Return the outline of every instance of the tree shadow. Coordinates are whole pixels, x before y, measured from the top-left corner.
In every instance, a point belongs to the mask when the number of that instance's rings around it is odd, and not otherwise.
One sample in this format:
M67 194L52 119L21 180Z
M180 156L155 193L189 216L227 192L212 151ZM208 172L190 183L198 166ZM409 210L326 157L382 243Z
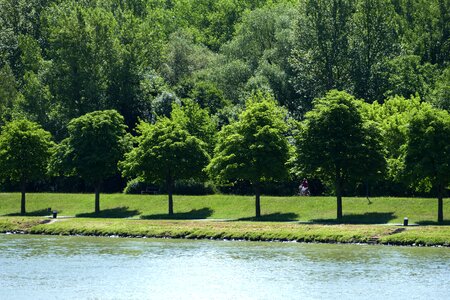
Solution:
M141 216L141 219L155 220L162 219L180 219L184 220L189 219L205 219L209 217L213 214L214 210L210 208L204 207L206 208L198 209L194 209L188 212L176 213L174 213L171 217L167 214L161 214L147 215Z
M348 214L343 216L341 220L333 219L313 219L312 222L314 223L337 224L385 224L392 220L396 218L396 215L392 212L383 213L373 212L368 213L360 214Z
M46 209L36 210L37 211L28 212L24 214L23 215L19 213L14 213L8 214L5 216L38 216L42 217L43 216L47 216L52 215L52 210L49 211L46 207Z
M117 208L101 210L99 213L92 212L94 213L85 213L77 214L76 217L85 218L129 218L140 214L140 211L136 210L131 210L130 211L128 207L119 207Z
M414 222L419 225L432 225L436 226L443 225L450 225L450 220L445 220L442 222L433 221L429 220L425 220L423 221L422 221Z
M275 213L263 215L259 217L253 217L241 218L236 221L257 221L276 222L280 222L297 221L299 217L299 215L295 213L282 213L276 212L278 213Z

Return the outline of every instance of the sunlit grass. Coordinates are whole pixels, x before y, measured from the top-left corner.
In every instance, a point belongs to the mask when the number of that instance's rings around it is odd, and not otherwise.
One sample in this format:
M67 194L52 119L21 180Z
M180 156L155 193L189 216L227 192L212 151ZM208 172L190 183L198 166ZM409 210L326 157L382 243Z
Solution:
M102 194L100 204L102 212L98 215L93 214L94 206L94 194L72 194L28 193L27 198L27 216L42 216L49 215L47 209L58 210L59 216L97 217L110 218L163 219L167 218L167 195L144 195ZM369 203L366 198L343 198L343 210L344 214L343 223L366 224L402 223L404 217L408 217L410 223L431 223L437 220L437 200L432 198L397 198L381 197L371 199ZM175 219L212 219L253 220L255 212L254 203L254 197L248 196L224 195L192 196L174 195L174 203ZM296 221L320 223L334 223L336 216L336 201L334 197L279 197L263 196L261 199L262 221ZM17 215L20 210L20 193L1 193L0 198L0 216ZM444 199L444 218L449 221L450 215L450 199Z

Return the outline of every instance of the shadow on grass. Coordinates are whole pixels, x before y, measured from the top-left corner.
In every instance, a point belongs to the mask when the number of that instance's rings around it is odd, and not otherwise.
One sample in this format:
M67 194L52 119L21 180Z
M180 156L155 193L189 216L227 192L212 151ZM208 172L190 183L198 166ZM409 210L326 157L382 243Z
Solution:
M119 207L117 208L101 210L99 213L85 213L77 214L76 217L85 218L127 218L135 216L140 214L141 213L137 210L131 210L130 211L128 207Z
M276 222L280 222L297 221L299 216L295 213L273 213L271 214L263 215L257 218L255 217L241 218L236 221L259 221Z
M450 220L443 220L445 221L438 223L440 222L435 221L425 220L424 221L420 221L416 222L415 223L419 225L433 225L437 226L442 225L450 225Z
M213 214L214 210L204 207L206 208L198 209L194 209L188 212L178 213L174 213L171 217L167 214L161 214L147 215L141 216L141 219L146 219L150 220L155 219L180 219L184 220L189 219L205 219L209 217Z
M373 212L368 213L360 214L348 214L343 216L341 220L333 219L315 219L311 221L314 223L337 224L385 224L392 220L396 218L396 215L392 212L383 213Z
M19 213L14 213L8 214L5 216L47 216L52 215L52 211L48 211L47 207L46 209L36 210L37 211L28 212L24 214L23 215Z

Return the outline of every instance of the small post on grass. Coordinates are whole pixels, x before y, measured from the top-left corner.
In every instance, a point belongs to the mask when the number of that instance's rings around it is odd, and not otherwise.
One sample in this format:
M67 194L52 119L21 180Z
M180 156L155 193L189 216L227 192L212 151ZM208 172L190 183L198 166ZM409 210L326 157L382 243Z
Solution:
M403 226L408 226L408 219L409 218L405 217L403 222Z
M56 219L57 217L58 210L57 212L57 210L53 210L53 219Z

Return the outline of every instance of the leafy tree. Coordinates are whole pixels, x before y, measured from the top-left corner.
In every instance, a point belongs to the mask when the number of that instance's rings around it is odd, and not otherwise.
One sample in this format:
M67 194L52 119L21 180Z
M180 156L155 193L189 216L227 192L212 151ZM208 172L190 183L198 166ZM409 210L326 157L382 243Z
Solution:
M445 189L450 183L450 114L446 111L429 108L418 111L414 116L411 121L408 132L408 140L405 161L405 170L416 189L427 188L425 189L435 188L438 200L438 222L443 222L443 200Z
M118 169L118 162L123 158L124 154L130 147L130 139L126 131L126 125L124 125L124 119L116 110L105 110L92 112L71 120L68 125L68 137L59 144L51 163L54 173L62 173L68 176L78 176L95 187L95 213L99 213L100 209L100 191L103 180L117 173Z
M434 64L444 65L449 61L450 39L450 2L445 0L405 0L392 2L396 7L396 11L402 18L400 27L402 35L401 39L403 51L420 56L422 61Z
M209 65L214 60L214 56L212 52L204 46L194 43L192 36L185 32L180 30L171 35L168 44L168 58L163 66L162 71L167 81L173 85L177 85L184 79L192 75L192 73Z
M246 101L246 110L240 114L239 120L223 127L219 135L217 144L214 153L214 157L208 167L208 171L212 177L219 181L232 181L238 179L249 180L255 188L255 209L257 218L261 217L260 198L260 183L287 177L287 170L286 163L288 159L290 150L286 135L287 130L286 119L286 111L278 106L272 96L258 92Z
M18 113L28 116L27 118L40 124L47 130L55 130L61 126L55 125L58 121L57 111L52 104L52 96L48 82L48 73L52 62L44 60L41 49L38 42L30 36L26 35L19 36L19 48L21 52L21 62L25 69L25 72L22 79L22 85L21 89L23 96L17 104Z
M112 13L102 8L96 7L84 7L81 3L71 2L65 2L46 11L45 17L46 21L45 32L49 47L48 54L53 60L51 72L51 92L55 97L60 109L59 115L67 121L71 119L93 111L114 108L108 96L108 92L112 85L112 79L116 64L120 61L120 43L117 35L118 25Z
M192 99L201 106L201 108L208 110L211 114L215 114L221 109L227 105L227 101L225 99L222 91L218 89L214 83L206 81L199 81L194 83L192 89L189 91L187 96Z
M0 0L0 60L5 59L13 69L15 77L20 78L24 75L25 67L21 64L19 44L20 35L28 35L39 41L41 37L41 16L43 11L53 2L58 2L53 0Z
M166 184L168 192L168 212L169 216L173 215L173 194L174 184L176 180L184 179L199 178L203 177L203 169L208 164L209 157L205 149L205 143L192 135L177 122L166 117L162 117L154 124L142 122L138 125L137 130L139 135L136 139L137 146L125 155L125 160L120 165L124 176L129 177L139 177L147 181L154 182L162 182Z
M205 143L206 149L208 149L208 153L212 153L215 143L216 125L206 110L201 108L197 103L189 99L184 99L181 106L175 105L173 106L172 117L173 120L181 125L183 129L187 130L189 134L199 139Z
M402 96L407 98L415 95L419 95L423 99L429 100L437 73L436 70L436 66L428 63L421 64L419 56L411 55L401 55L390 60L383 64L382 69L384 69L381 74L385 78L387 82L384 88L380 82L380 88L385 89L384 96Z
M349 56L351 59L351 71L354 88L354 92L357 97L370 101L381 99L382 95L381 84L382 77L377 71L378 66L386 59L391 58L399 53L398 21L398 17L395 11L394 6L390 0L360 0L356 2L356 10L352 18L353 28L350 40L350 49Z
M260 8L243 13L242 21L236 25L236 31L232 40L223 45L221 52L229 59L240 59L247 63L250 68L253 75L248 80L245 91L250 93L258 89L271 90L280 104L288 107L291 111L295 111L299 106L294 89L289 79L292 74L292 70L288 61L294 42L293 36L294 26L298 12L293 3L283 1L275 5L269 3Z
M358 105L354 97L344 92L332 90L323 98L314 99L314 108L306 114L306 118L302 124L297 139L297 154L295 160L297 173L316 176L326 181L333 183L337 199L337 220L342 219L342 197L344 184L351 180L364 179L370 176L374 176L379 172L383 170L384 164L383 152L380 140L379 133L374 126L365 123L358 109Z
M435 87L431 97L432 99L432 103L438 107L439 108L444 109L450 112L450 67L448 67L444 69L442 73L438 78L435 84Z
M47 172L47 165L54 145L51 139L51 134L43 129L36 123L25 120L16 120L8 123L3 127L0 136L0 178L7 179L20 184L21 190L21 209L20 211L22 215L26 213L26 185L31 182L42 178Z
M152 102L152 121L156 121L158 117L170 117L172 112L173 107L177 106L176 105L180 106L181 102L175 94L170 92L164 91L156 97Z
M301 105L308 107L313 98L324 96L327 91L334 88L343 90L351 88L350 81L350 64L348 57L350 53L349 34L351 27L355 1L343 0L324 1L310 0L301 0L299 6L299 12L298 23L296 27L296 47L293 52L291 62L295 75L292 79L297 92L305 103Z
M381 132L381 141L384 147L387 164L387 173L385 178L392 182L401 183L403 179L404 161L406 153L406 146L408 139L408 127L414 114L424 106L430 106L421 102L419 97L412 97L408 99L400 96L396 96L385 100L383 104L375 103L362 105L362 113L366 119L376 123L378 128Z
M16 80L9 65L7 64L0 69L0 125L9 119L10 119L12 109L15 104L20 97L20 93L17 89L17 85Z

